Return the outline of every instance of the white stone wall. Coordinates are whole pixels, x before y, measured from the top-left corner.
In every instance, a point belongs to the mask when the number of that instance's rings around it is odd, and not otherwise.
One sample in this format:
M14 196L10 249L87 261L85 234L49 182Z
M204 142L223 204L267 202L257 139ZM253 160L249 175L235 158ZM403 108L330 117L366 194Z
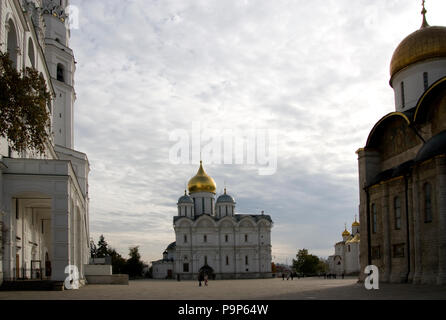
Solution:
M183 269L184 263L189 263L189 275L196 275L205 264L205 256L207 259L207 264L213 269L215 274L228 274L269 273L271 272L271 239L270 235L271 225L267 220L262 220L257 223L251 218L244 218L238 223L232 218L228 217L219 221L215 221L211 217L203 216L194 221L186 218L178 220L175 225L176 240L177 240L175 264L175 273L183 274ZM185 242L185 236L187 236L187 242Z
M446 75L446 58L439 58L437 59L432 59L414 64L402 70L395 75L391 83L395 93L395 101L396 111L402 112L410 109L416 106L417 103L425 91L424 82L424 72L428 72L428 86L431 86L435 82ZM404 82L405 103L405 107L402 106L402 94L401 83Z

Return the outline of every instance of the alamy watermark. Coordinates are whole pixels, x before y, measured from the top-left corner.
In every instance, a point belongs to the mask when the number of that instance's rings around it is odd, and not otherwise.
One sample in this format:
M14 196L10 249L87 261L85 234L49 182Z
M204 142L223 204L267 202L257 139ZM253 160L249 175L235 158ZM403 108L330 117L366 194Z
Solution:
M80 277L78 268L74 265L67 265L65 269L65 274L68 274L64 282L65 289L70 290L75 290L79 289L79 279Z
M169 140L176 143L169 149L169 160L171 164L187 164L198 163L202 159L206 164L229 165L231 164L252 166L257 168L259 175L265 176L275 174L277 170L277 130L271 129L259 129L254 127L241 130L228 128L219 130L214 128L202 127L201 122L193 122L190 131L183 129L177 129L170 133Z
M79 13L80 11L78 7L74 5L68 5L65 9L65 14L67 17L65 21L66 27L72 30L76 30L79 29Z
M369 276L367 276L364 282L365 284L365 288L368 290L379 290L379 268L373 265L370 265L366 267L364 273Z

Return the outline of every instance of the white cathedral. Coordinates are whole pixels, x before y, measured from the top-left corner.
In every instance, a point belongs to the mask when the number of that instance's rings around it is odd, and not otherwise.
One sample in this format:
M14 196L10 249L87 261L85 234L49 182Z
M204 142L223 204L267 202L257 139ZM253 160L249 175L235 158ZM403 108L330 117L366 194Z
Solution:
M339 276L342 275L358 275L360 272L360 224L356 218L352 226L352 230L351 234L347 229L347 225L342 235L343 240L335 244L335 254L328 258L329 273Z
M0 139L0 283L18 282L31 279L38 279L53 282L64 281L67 276L64 271L68 265L77 266L82 281L84 277L84 265L88 263L89 253L89 205L88 186L89 164L86 154L74 150L73 127L73 107L76 96L74 86L75 59L69 45L70 31L67 21L68 17L65 11L68 5L68 0L0 0L0 52L7 52L18 72L27 67L34 67L44 77L49 91L54 98L48 108L51 123L47 129L52 135L46 143L44 155L37 156L31 151L19 153L13 151L4 137Z
M258 215L235 214L235 200L226 191L215 200L217 186L215 182L205 171L201 162L198 173L189 181L188 186L189 195L185 193L178 201L178 215L173 218L176 241L168 246L163 255L163 259L152 262L153 277L157 279L177 278L182 279L196 279L200 273L205 274L212 278L219 279L258 278L267 278L272 277L271 264L271 230L273 223L270 216L262 214Z

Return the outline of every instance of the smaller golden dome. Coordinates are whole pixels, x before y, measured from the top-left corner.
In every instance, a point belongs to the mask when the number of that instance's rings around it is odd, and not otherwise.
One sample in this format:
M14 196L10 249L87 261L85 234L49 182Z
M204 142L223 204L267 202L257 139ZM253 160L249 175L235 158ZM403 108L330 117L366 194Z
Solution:
M356 219L355 217L355 221L352 225L352 227L360 227L360 224Z
M205 192L216 193L216 189L217 189L215 181L208 175L207 174L204 169L202 163L202 161L200 161L200 167L196 175L189 181L188 185L188 189L190 194L194 193Z
M347 237L351 235L350 233L346 228L345 230L342 234L343 237Z

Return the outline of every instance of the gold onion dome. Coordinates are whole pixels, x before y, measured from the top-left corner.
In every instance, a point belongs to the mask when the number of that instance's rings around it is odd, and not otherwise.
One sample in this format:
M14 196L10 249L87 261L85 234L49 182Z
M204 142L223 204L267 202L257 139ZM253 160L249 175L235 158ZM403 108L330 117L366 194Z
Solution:
M426 11L423 5L423 22L421 28L408 36L402 41L396 49L391 60L390 73L392 78L398 72L412 64L429 59L442 57L446 57L446 27L440 26L429 26L425 18Z
M346 228L345 230L342 234L343 237L347 237L351 235L350 233Z
M217 190L216 184L212 177L209 176L205 171L202 164L202 161L200 161L200 167L196 175L189 181L188 185L188 189L190 194L194 193L205 192L216 193L216 188Z
M360 227L360 223L355 219L355 221L352 225L352 227Z

